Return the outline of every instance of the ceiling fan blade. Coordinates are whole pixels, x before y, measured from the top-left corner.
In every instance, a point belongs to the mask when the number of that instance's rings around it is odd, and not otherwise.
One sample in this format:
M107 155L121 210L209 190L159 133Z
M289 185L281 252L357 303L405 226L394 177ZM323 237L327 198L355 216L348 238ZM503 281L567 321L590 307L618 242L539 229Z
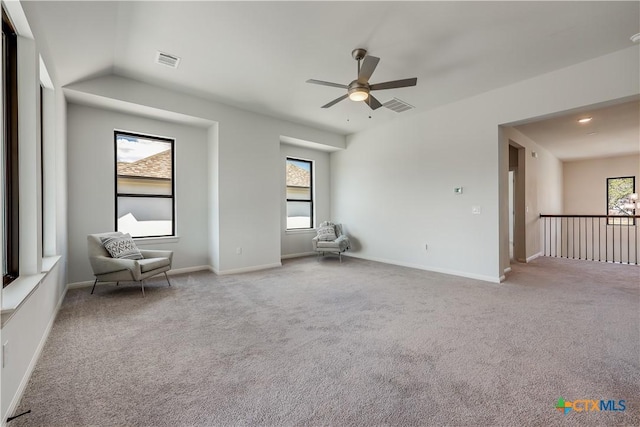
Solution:
M366 100L363 101L368 104L372 110L375 110L383 106L382 105L375 97L373 97L370 93L368 97Z
M362 66L360 69L357 80L362 83L367 83L376 68L380 58L368 55L364 57Z
M410 79L405 79L386 82L370 85L370 90L376 90L389 89L406 87L413 86L417 85L417 78L408 78Z
M348 89L348 86L346 85L329 82L312 79L310 79L305 82L309 83L326 86Z
M321 108L328 108L347 98L348 96L348 94L346 94L342 96L338 98L337 98L330 102L322 106Z

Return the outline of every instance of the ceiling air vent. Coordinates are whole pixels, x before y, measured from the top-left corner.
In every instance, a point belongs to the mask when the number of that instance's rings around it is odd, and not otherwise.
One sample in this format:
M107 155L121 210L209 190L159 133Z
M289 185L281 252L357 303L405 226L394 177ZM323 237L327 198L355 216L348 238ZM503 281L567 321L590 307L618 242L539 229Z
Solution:
M180 58L174 55L173 55L158 51L157 53L156 60L155 62L159 64L167 66L175 69L177 68L180 61Z
M403 101L396 98L393 98L393 99L383 104L382 105L387 108L398 113L406 111L414 108L413 106Z

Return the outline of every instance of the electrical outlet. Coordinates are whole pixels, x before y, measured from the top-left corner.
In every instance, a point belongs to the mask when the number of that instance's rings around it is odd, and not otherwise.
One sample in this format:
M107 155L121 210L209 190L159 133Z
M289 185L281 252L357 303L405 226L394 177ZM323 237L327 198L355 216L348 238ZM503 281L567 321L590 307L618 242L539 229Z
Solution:
M236 254L241 255L242 253L242 249L243 248L239 247L237 248L236 249Z
M428 244L425 244L425 250L428 250Z
M477 215L481 214L481 207L479 206L472 206L472 214Z

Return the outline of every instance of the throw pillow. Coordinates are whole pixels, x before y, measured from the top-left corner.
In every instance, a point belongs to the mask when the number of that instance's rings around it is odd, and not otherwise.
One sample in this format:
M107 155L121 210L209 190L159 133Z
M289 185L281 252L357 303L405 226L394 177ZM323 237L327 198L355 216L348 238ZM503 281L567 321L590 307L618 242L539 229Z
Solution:
M112 258L127 259L138 260L143 258L143 257L129 233L122 236L102 237L101 240L103 245L107 251L108 251Z
M326 225L328 226L322 226L317 229L317 232L318 240L323 241L332 241L336 239L337 237L335 233L335 231L334 226L330 225Z

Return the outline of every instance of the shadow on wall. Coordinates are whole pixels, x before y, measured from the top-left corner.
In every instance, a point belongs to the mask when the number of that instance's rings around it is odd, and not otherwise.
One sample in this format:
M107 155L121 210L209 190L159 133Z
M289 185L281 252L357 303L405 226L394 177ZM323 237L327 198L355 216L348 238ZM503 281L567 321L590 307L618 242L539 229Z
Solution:
M348 234L347 234L349 238L350 244L350 248L349 252L356 252L360 250L361 250L362 246L359 240L353 236Z

